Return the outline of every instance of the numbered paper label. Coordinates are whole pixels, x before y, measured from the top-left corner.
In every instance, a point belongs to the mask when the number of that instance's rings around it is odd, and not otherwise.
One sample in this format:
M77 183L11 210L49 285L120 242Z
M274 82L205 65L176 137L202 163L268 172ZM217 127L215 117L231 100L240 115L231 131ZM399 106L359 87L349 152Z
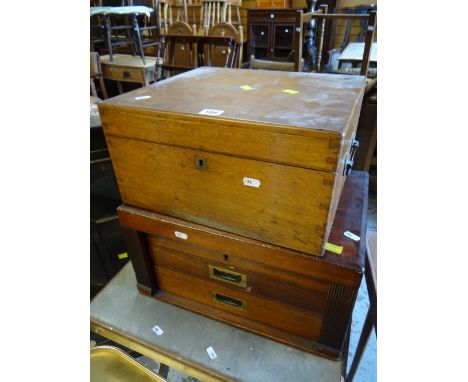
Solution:
M348 231L344 232L344 234L345 236L350 238L355 241L359 241L360 239L360 237L349 231Z
M156 325L151 329L159 336L163 334L163 330L157 325Z
M188 235L184 233L177 231L175 231L175 236L182 239L186 240L188 237Z
M208 109L203 109L203 110L198 113L198 114L202 115L217 116L218 116L224 113L224 110Z
M213 359L217 358L217 356L212 346L211 346L206 349L206 350L210 358Z
M243 184L247 186L258 188L259 188L261 183L260 180L252 178L244 177L243 180Z

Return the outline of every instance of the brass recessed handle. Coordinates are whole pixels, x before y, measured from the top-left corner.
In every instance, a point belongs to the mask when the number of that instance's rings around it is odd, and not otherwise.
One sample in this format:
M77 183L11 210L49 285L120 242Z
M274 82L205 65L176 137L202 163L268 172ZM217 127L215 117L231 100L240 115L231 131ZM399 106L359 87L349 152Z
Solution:
M217 302L221 303L237 309L244 310L246 309L246 305L245 301L228 296L213 292L213 299Z
M210 278L243 287L247 287L247 276L243 274L232 271L228 269L223 268L216 266L208 265Z

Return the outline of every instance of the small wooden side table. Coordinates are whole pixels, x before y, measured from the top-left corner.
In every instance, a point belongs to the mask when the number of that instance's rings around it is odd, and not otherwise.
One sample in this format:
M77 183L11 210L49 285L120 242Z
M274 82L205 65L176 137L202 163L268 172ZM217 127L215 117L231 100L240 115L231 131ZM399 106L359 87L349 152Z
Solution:
M142 57L122 54L114 54L112 63L110 63L109 55L101 56L101 62L104 79L118 81L118 90L121 95L122 91L122 87L120 82L128 82L139 83L143 86L147 86L156 80L156 66L157 58L153 57L145 57L146 64L143 64Z

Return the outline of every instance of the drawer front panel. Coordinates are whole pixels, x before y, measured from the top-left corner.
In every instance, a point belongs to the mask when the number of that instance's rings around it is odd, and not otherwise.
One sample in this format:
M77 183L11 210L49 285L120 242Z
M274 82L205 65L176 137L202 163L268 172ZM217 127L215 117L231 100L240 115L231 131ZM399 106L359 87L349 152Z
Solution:
M321 325L321 316L319 315L296 309L265 300L246 294L242 292L199 280L171 271L155 267L155 274L158 286L161 290L176 295L243 317L313 340L317 340L319 336Z
M144 83L145 77L144 79L144 74L143 70L126 67L111 66L103 65L102 64L103 76L106 80L107 79L126 82L137 82Z
M122 199L128 204L211 227L314 255L322 255L332 187L335 176L330 173L223 155L115 137L107 135L107 140Z
M327 298L327 293L309 289L302 288L294 284L278 280L273 279L226 264L205 260L179 252L175 252L161 247L151 247L150 250L152 261L155 266L171 270L210 282L260 297L320 313L324 311Z
M295 284L300 287L314 290L323 293L327 293L330 282L305 276L299 273L289 271L283 268L277 267L273 262L269 263L262 263L261 259L257 259L254 253L249 253L248 248L246 248L244 253L248 259L231 255L228 251L219 252L206 248L193 245L180 241L170 240L152 235L148 235L147 240L150 246L161 247L195 256L207 261L220 263L227 267L233 267L257 273L270 278L276 279ZM290 256L289 262L293 262L296 260L294 256ZM306 266L313 268L314 263L309 263Z

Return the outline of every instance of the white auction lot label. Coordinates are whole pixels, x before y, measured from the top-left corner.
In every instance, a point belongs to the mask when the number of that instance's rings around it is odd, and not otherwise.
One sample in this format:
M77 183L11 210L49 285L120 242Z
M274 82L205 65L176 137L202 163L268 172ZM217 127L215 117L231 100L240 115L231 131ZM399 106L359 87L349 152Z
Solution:
M162 335L164 333L162 329L157 325L155 325L152 329L158 336Z
M198 114L202 115L217 116L218 116L224 113L224 110L208 109L203 109L203 110L198 113Z
M243 184L247 186L258 188L259 188L261 183L260 180L252 178L246 177L244 177L243 180Z
M217 358L217 354L215 352L212 346L209 346L206 350L208 354L211 359L215 359Z
M344 235L350 238L355 241L359 241L360 239L360 237L349 231L345 231L347 232L344 232Z
M182 232L176 231L175 232L175 236L185 240L188 238L188 235Z

